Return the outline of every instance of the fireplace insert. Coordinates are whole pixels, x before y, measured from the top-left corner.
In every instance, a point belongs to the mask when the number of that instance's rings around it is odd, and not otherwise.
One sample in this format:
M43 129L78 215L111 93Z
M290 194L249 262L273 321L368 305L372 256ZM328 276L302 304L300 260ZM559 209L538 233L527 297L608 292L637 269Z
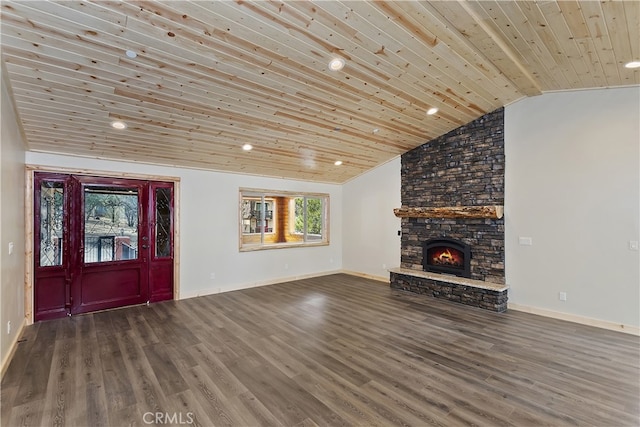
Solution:
M446 274L451 274L462 277L471 278L471 272L470 266L471 254L470 246L458 240L446 238L441 238L437 239L431 239L424 242L423 247L423 271Z

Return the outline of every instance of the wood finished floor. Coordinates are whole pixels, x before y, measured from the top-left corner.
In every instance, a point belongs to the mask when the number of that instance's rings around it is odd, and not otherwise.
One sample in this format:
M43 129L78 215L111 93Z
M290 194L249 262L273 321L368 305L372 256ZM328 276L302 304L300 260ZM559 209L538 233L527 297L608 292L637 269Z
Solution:
M341 274L221 294L116 310L39 323L28 327L2 382L1 426L44 425L70 426L143 425L158 413L172 416L158 420L198 425L265 426L365 425L370 426L474 425L635 426L640 425L640 338L633 336L512 311L500 314L396 291L376 281Z

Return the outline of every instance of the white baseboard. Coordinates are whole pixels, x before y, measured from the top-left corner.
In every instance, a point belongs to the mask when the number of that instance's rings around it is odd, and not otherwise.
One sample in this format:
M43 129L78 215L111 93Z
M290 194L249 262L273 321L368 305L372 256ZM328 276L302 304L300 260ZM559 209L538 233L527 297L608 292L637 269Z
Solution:
M557 319L585 325L597 327L605 329L617 331L633 335L640 336L640 327L616 323L614 322L597 319L571 314L565 313L514 303L508 303L508 309L515 310Z
M389 284L390 282L390 278L388 277L372 275L364 273L354 271L346 270L342 270L339 272L346 274L360 277L374 280L382 282Z
M23 319L15 335L13 342L12 342L8 352L2 360L0 368L0 378L3 378L6 371L16 351L18 342L22 336L23 331L26 326L26 319Z
M304 275L283 277L275 279L257 282L233 285L229 287L221 288L211 288L188 292L181 292L178 299L185 299L233 291L276 284L305 279L324 276L334 274L342 273L342 270L333 270L324 272L308 274Z

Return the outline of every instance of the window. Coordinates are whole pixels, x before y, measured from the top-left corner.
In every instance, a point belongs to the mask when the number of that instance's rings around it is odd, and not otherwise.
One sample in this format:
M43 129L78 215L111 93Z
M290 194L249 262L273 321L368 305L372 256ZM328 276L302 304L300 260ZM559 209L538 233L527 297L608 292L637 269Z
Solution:
M284 247L328 244L328 206L329 196L325 194L295 193L240 189L240 250L244 251Z

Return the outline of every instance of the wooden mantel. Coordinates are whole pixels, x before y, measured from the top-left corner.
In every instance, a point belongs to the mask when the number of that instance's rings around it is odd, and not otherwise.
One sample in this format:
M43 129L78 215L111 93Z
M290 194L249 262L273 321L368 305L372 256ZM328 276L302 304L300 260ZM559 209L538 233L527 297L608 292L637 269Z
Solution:
M400 208L395 208L394 211L395 216L401 218L478 218L499 219L503 217L503 206L499 205L489 205L487 206L462 206L440 207L408 207L404 206Z

